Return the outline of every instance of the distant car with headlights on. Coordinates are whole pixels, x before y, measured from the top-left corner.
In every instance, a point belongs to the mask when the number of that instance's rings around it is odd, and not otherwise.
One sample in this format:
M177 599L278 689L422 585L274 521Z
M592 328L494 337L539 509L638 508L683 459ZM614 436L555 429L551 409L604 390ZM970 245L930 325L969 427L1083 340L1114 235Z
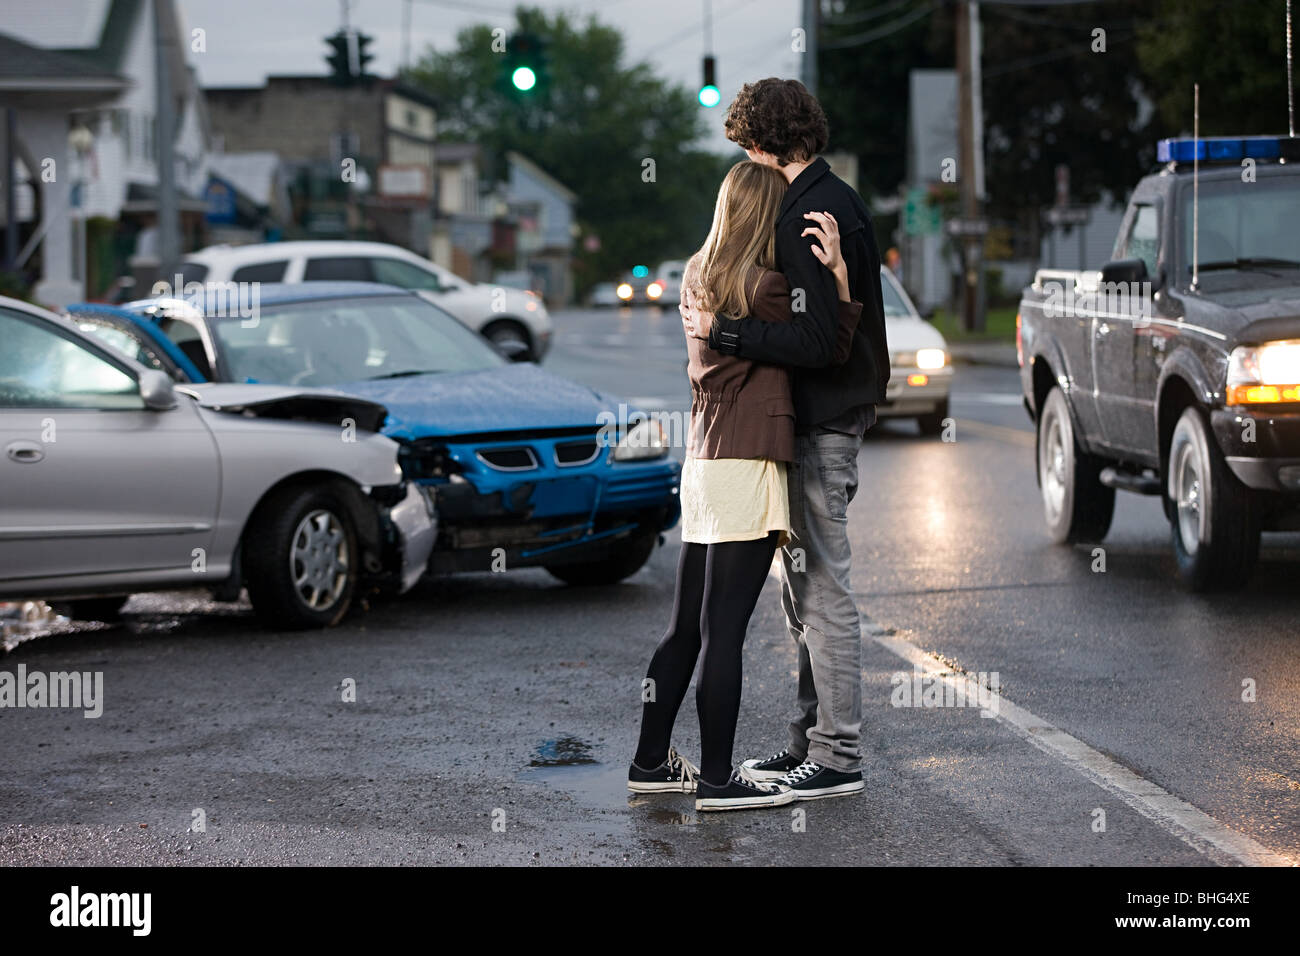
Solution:
M646 276L638 276L629 273L616 286L615 293L620 302L625 305L668 304L675 308L678 300L674 299L670 302L664 297L665 289L663 283L647 274Z
M77 322L11 299L0 298L0 443L6 452L0 463L0 600L40 598L66 606L74 617L111 620L133 592L203 587L230 601L246 586L256 614L273 628L296 629L334 625L347 613L355 596L373 587L400 592L423 576L436 534L431 498L400 472L398 444L377 433L387 411L376 402L303 386L176 384L167 372L138 363ZM164 349L151 350L167 366Z
M881 283L888 341L891 355L891 373L884 402L877 406L878 418L915 418L922 435L938 435L942 430L944 421L949 415L949 398L953 373L943 336L933 325L923 319L891 270L881 267Z
M432 491L441 530L429 566L436 573L541 567L571 584L611 584L638 571L679 516L678 469L662 426L611 396L553 374L532 363L512 363L429 301L400 289L359 283L262 286L259 313L254 321L223 309L221 289L193 302L148 299L124 307L138 316L141 336L166 337L190 350L204 377L231 382L274 382L327 387L385 405L389 413L382 430L402 445L401 460L406 477Z

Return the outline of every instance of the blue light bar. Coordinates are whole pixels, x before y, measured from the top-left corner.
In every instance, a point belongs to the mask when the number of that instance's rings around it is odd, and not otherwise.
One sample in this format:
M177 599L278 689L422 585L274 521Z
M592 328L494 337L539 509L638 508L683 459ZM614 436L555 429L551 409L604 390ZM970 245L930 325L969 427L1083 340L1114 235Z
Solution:
M1300 159L1300 138L1276 136L1252 136L1248 137L1203 137L1199 139L1163 139L1158 142L1157 151L1158 162L1191 163L1194 159L1204 162L1239 162L1246 158L1257 159Z

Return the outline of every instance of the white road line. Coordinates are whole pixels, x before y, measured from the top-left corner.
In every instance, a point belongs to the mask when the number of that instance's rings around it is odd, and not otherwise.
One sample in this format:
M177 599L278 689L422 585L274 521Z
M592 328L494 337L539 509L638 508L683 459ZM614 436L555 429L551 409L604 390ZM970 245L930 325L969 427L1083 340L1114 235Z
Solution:
M1021 406L1023 402L1022 396L1018 394L1000 393L967 393L959 391L951 391L951 400L979 404L983 404L1003 406Z
M1043 719L986 689L996 718L1041 751L1065 763L1189 846L1219 863L1258 866L1295 866L1294 862L1241 833L1230 829L1195 807L1097 751ZM863 625L875 642L927 674L955 688L967 689L967 677L954 671L938 657L885 630L864 616Z

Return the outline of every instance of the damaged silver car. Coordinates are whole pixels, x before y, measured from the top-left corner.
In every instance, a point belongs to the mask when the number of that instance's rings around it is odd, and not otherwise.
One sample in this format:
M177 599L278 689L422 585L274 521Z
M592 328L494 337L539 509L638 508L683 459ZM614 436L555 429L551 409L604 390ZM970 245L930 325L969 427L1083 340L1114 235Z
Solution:
M113 618L132 592L206 587L219 599L234 600L245 586L257 615L271 627L290 629L331 626L341 620L358 595L370 590L405 592L423 575L436 534L436 520L427 494L402 478L395 442L377 433L387 414L383 405L319 389L253 385L174 385L164 373L144 368L52 313L0 296L0 518L0 600L39 597L66 605L75 616L101 620Z

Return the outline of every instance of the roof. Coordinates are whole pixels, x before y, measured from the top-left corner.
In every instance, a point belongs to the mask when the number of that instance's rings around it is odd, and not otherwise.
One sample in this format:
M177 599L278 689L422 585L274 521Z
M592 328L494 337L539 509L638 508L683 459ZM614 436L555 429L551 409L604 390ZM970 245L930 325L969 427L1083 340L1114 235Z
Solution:
M378 242L355 240L324 240L294 240L270 243L261 243L233 246L220 245L207 247L189 254L185 258L199 263L224 258L239 260L262 261L268 257L298 255L382 255L421 258L403 247Z
M210 172L228 182L238 191L260 206L267 207L271 205L280 159L279 154L271 151L250 151L231 153L211 153L208 157Z
M375 283L341 282L263 283L259 285L259 304L263 306L333 299L394 296L419 297L411 291L392 286ZM224 290L211 290L206 294L209 300L226 294Z
M511 151L507 153L507 158L510 163L523 169L531 176L561 196L569 202L575 201L577 197L575 193L521 153Z
M10 92L20 94L85 93L115 96L129 85L125 78L104 70L81 57L39 48L12 36L0 33L0 95Z

